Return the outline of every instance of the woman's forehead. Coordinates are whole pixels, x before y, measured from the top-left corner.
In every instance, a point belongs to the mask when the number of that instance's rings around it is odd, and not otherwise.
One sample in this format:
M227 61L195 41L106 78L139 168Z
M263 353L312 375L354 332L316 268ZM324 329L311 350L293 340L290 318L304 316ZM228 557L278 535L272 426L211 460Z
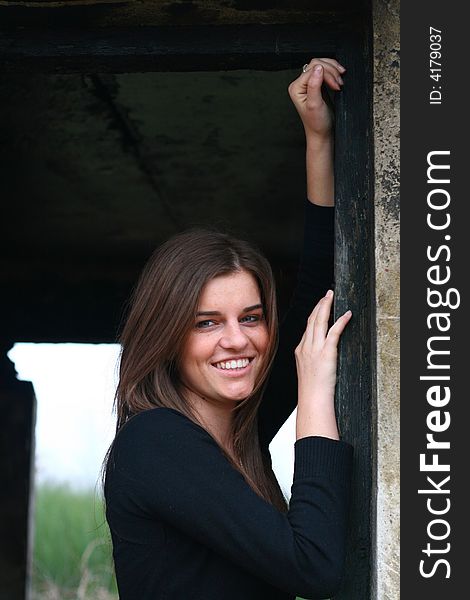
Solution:
M226 306L237 306L242 309L256 305L261 304L261 295L257 282L252 274L244 270L217 276L206 283L202 290L198 307L198 311L202 311L217 310Z

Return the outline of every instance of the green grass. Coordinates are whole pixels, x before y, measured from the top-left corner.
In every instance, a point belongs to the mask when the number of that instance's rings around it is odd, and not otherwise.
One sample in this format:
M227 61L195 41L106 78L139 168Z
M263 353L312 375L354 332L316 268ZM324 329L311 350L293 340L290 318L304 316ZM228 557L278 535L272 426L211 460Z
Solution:
M98 495L91 491L75 491L66 486L44 485L36 489L35 510L35 532L33 558L33 598L37 600L74 598L74 600L97 599L109 600L118 598L112 565L110 534L104 518L102 502Z

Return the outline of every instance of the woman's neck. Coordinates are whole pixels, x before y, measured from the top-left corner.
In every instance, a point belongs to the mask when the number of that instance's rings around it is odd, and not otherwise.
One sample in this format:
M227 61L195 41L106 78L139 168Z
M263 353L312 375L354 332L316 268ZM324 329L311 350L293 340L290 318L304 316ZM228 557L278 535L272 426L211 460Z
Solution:
M190 390L186 390L186 396L193 410L203 426L231 456L233 453L232 426L233 414L233 410L236 406L236 402L224 404L216 403L201 397Z

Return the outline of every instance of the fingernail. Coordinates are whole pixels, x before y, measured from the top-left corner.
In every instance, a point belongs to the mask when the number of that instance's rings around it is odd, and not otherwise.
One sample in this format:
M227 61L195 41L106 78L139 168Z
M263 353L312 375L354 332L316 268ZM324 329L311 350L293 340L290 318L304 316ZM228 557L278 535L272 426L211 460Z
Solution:
M343 85L344 82L343 81L342 77L338 75L337 79L340 84Z
M320 65L316 65L314 69L314 73L316 74L320 74L322 71L322 66Z
M333 296L333 292L332 290L328 290L326 294L326 298L327 296L328 298Z
M346 70L345 67L341 65L339 65L339 69L343 74Z
M351 310L347 310L349 311L346 311L345 316L351 317L350 316L352 315L352 311Z

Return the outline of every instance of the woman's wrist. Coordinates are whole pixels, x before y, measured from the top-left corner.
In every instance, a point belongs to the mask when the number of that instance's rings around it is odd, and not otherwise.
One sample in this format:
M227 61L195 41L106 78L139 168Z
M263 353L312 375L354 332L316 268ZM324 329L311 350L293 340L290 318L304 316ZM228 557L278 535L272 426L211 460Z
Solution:
M309 132L305 131L306 146L308 150L310 148L316 151L332 151L333 145L333 135L331 131L326 133L322 134L315 132Z
M334 410L334 391L326 390L321 390L303 389L299 387L298 398L298 405L308 410L323 411L329 412L330 410Z
M325 206L334 206L334 172L333 149L333 139L331 135L325 136L317 136L307 136L306 153L307 196L313 204Z
M304 406L300 404L297 407L296 430L296 439L301 439L305 437L316 436L320 436L338 440L339 438L339 433L337 425L335 411L333 406L328 409L316 410L312 407Z

